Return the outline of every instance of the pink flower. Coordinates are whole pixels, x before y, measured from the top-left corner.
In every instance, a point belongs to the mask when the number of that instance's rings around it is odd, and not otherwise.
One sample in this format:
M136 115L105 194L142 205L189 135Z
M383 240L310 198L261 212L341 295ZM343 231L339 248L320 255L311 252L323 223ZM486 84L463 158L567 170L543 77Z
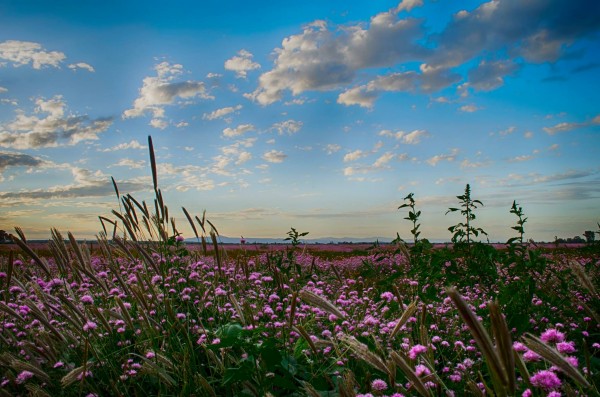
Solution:
M427 347L419 344L415 345L410 349L410 350L408 354L410 358L414 360L419 355L426 352L427 351Z
M522 397L532 397L533 394L531 390L530 389L526 389L522 394Z
M565 335L555 329L549 329L545 331L541 335L540 339L545 342L548 343L555 342L553 343L563 342L565 339Z
M83 330L87 332L88 331L93 330L97 328L97 324L94 322L88 320L84 326L83 325Z
M539 387L545 390L552 390L557 388L561 386L561 381L555 373L548 370L540 370L530 378L531 384L537 387Z
M560 342L558 343L557 343L556 347L558 351L564 354L570 354L575 352L576 350L573 342Z
M93 297L89 295L85 295L80 298L81 302L85 303L86 304L92 304L94 301Z
M384 380L380 379L375 379L371 384L372 389L376 391L383 391L387 389L387 384Z
M536 362L540 360L541 358L538 354L530 350L523 355L523 359L527 362Z
M415 374L418 376L425 376L430 374L431 373L429 369L425 366L421 364L420 364L415 367Z

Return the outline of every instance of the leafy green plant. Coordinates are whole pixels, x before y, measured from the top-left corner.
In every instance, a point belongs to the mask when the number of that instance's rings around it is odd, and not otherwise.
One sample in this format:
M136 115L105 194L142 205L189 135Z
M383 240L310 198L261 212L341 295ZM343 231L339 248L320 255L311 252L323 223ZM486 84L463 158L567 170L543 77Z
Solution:
M309 234L309 232L305 232L299 233L296 229L292 227L290 231L287 232L288 237L283 240L286 241L290 241L293 247L294 248L295 248L301 243L300 238L305 236Z
M422 211L417 211L415 207L414 193L410 192L404 199L405 203L399 206L398 209L409 208L408 216L403 219L411 221L414 227L411 229L411 233L413 236L415 246L419 241L418 239L421 232L419 231L420 225L418 222Z
M507 244L511 244L518 241L521 246L524 242L524 225L528 218L524 217L524 213L522 207L517 205L516 201L513 201L511 208L510 213L516 215L518 218L517 225L510 228L519 232L519 236L510 238L507 242Z
M446 213L455 212L459 211L461 215L465 217L465 222L460 222L457 224L449 227L448 229L452 234L452 241L454 244L465 242L469 247L472 241L472 237L477 237L479 234L488 235L482 228L475 227L471 224L476 218L474 211L479 206L483 206L483 203L479 200L472 199L470 185L467 184L463 195L456 196L459 200L460 208L450 207Z

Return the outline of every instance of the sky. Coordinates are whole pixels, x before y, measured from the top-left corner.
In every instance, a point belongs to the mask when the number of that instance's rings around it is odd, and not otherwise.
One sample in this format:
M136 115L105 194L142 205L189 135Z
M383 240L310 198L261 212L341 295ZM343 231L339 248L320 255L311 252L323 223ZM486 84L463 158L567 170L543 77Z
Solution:
M110 177L115 179L121 192L151 203L153 196L147 137L151 135L158 165L158 180L167 204L183 234L192 237L181 207L198 216L204 211L223 236L284 237L291 227L312 237L411 237L405 209L398 210L405 196L412 192L421 215L422 238L450 240L448 227L462 221L458 213L445 214L470 183L473 198L483 201L474 224L488 232L491 241L504 241L515 234L516 217L509 212L514 199L526 214L525 237L545 242L597 229L600 218L600 95L600 1L529 0L459 1L442 0L298 1L73 1L0 0L0 228L12 232L19 225L29 238L48 238L53 227L81 238L93 238L102 228L97 216L108 216L119 207Z

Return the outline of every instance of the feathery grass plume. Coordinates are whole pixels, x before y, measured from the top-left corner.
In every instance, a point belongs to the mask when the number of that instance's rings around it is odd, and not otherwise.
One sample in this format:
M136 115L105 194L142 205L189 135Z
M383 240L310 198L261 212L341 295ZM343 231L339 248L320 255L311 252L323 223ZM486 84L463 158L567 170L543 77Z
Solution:
M341 319L345 319L345 315L332 303L326 299L314 293L307 290L301 290L298 294L299 297L307 303L311 305L315 306Z
M408 320L414 313L417 309L417 302L413 300L407 307L397 322L390 335L390 338L393 339L400 330L406 323Z
M585 388L592 388L589 383L578 370L565 359L563 355L554 348L550 347L537 337L527 332L522 338L528 348L536 353L550 363L557 367L566 375Z
M242 326L246 326L247 325L244 312L243 311L239 303L233 294L229 294L229 299L234 307L239 317L240 323L241 321Z
M28 396L33 397L52 397L52 396L39 386L34 384L28 383L25 386L28 392Z
M9 238L15 243L26 253L31 257L34 261L43 271L47 277L51 278L52 276L47 263L46 260L41 258L27 245L25 237L21 229L17 227L14 227L18 235L19 233L20 239L11 234Z
M583 270L581 265L576 261L573 260L569 261L570 267L573 272L582 286L588 290L596 299L600 299L600 295L598 293L592 281L585 271Z
M51 240L49 243L49 248L60 273L62 276L66 276L70 256L68 252L67 248L62 235L57 229L53 228L51 230Z
M88 361L87 363L79 367L75 368L65 375L61 380L61 385L65 388L78 381L82 380L87 376L87 372L91 370L94 366L94 362Z
M305 381L301 381L302 386L307 396L312 397L321 397L321 394L309 383Z
M10 365L14 370L18 372L25 371L29 371L33 373L37 378L44 382L50 382L51 379L49 375L40 368L32 363L23 361L15 358L11 361Z
M412 384L420 395L424 397L429 397L432 395L425 386L423 382L406 361L397 353L397 352L393 351L390 354L390 356L406 377Z
M497 350L502 361L505 372L508 382L508 394L514 394L516 389L515 363L512 339L505 319L501 312L497 302L490 302L488 306L490 313L492 330L497 344Z
M295 316L297 303L298 291L294 291L294 293L292 294L290 311L289 316L289 320L288 327L291 329L294 323Z
M496 392L502 395L506 395L505 387L509 384L505 369L497 351L493 346L491 338L468 305L455 288L448 288L446 292L452 300L457 308L463 320L467 325L472 335L483 354L493 380Z
M530 375L528 370L523 360L519 354L513 348L513 354L515 363L518 370L521 376L527 385L531 386L530 379Z
M196 383L200 384L204 390L209 396L213 397L217 397L217 395L214 389L207 380L206 378L199 374L195 374L194 379L195 377Z
M355 338L349 335L343 334L340 338L341 342L345 344L353 354L376 369L390 376L390 371L388 367L380 357L374 353L369 350L368 346L360 342Z
M338 385L339 397L356 397L355 387L357 383L353 374L352 371L346 371L340 380Z
M485 397L485 395L473 380L469 380L467 383L467 387L468 386L470 391L473 396Z
M9 301L10 291L10 287L14 270L14 254L12 250L9 251L7 266L6 275L6 279L4 295L4 301L7 302Z
M15 231L21 240L26 244L27 244L27 240L25 235L23 231L20 227L16 226L14 227Z

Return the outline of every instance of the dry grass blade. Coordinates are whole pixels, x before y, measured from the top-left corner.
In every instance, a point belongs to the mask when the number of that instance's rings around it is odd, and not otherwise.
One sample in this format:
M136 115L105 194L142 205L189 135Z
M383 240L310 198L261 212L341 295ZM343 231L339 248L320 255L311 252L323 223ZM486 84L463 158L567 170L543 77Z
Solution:
M86 373L93 367L93 362L87 362L85 365L75 368L66 375L61 379L61 385L65 388L69 386L77 381L79 381L84 377L86 377Z
M111 179L113 186L114 190L118 199L119 200L120 200L120 196L117 184L114 178L111 175Z
M293 327L294 331L295 331L301 335L307 342L312 351L315 355L318 353L317 349L309 334L306 331L301 325L296 325L298 326Z
M447 293L454 303L464 321L467 325L473 337L476 341L483 354L493 379L497 379L501 384L497 386L508 386L508 381L505 369L496 350L493 345L491 338L468 305L455 288L448 288Z
M190 215L184 206L182 209L190 225L191 226L195 236L197 237L195 238L199 238L199 236L196 228Z
M345 334L341 336L340 340L347 345L351 352L359 358L364 361L370 365L374 368L390 376L390 371L388 367L380 357L374 353L369 350L368 346L360 342L355 338Z
M411 316L413 315L417 308L417 302L413 300L407 307L396 324L391 334L391 338L394 338L395 336L406 323Z
M15 231L21 240L25 243L27 243L27 240L25 235L23 231L20 227L16 226L14 227Z
M11 367L18 372L25 371L29 371L33 373L36 377L45 382L50 382L50 376L40 368L32 364L18 359L14 359L11 363Z
M516 389L515 363L512 339L506 322L497 303L491 302L488 306L490 312L492 328L496 341L498 353L503 363L503 367L508 381L508 394L514 394Z
M292 296L291 301L291 306L289 316L289 322L288 327L291 329L293 325L296 310L298 293L299 292L295 291Z
M156 191L158 186L157 179L157 170L155 156L152 139L151 136L148 136L148 140L150 159L152 173L154 190Z
M326 299L312 292L305 290L301 290L298 295L304 301L309 304L317 307L329 313L334 315L339 318L344 319L345 315L332 303Z
M390 355L392 359L413 385L419 394L425 397L431 396L429 392L422 381L419 377L402 357L396 352L392 352Z
M547 361L559 368L562 372L581 385L588 388L592 387L589 383L578 370L574 367L555 349L545 344L542 340L531 334L528 333L522 337L528 348L538 354Z

